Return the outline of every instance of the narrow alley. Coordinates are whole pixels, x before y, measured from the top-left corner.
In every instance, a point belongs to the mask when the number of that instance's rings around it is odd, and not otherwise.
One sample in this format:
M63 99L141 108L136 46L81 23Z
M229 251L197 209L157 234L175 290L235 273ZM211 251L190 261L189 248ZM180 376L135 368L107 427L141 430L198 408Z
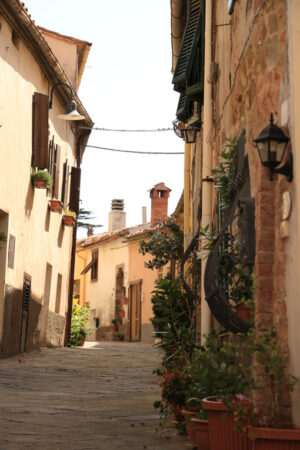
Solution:
M170 425L162 433L159 427L159 414L153 407L153 402L161 397L157 376L152 374L152 370L159 366L159 352L150 345L107 342L88 342L85 347L44 349L0 360L0 393L1 399L0 420L1 424L0 449L49 449L53 450L68 449L77 450L94 449L107 450L148 449L181 450L191 448L185 437L179 435L174 426Z

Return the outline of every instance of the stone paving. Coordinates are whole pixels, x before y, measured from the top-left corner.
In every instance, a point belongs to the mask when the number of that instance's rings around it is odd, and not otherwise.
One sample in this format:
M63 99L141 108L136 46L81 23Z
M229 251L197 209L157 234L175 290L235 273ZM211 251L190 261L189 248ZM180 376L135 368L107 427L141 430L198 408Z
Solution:
M180 436L174 426L170 423L162 432L159 426L159 416L152 403L160 397L160 390L157 376L152 374L152 370L159 366L160 356L158 350L149 345L134 343L95 342L88 343L82 348L65 348L45 349L0 360L0 450L38 449L57 450L63 449L82 450L92 449L109 450L161 449L166 450L183 450L192 448L184 436Z

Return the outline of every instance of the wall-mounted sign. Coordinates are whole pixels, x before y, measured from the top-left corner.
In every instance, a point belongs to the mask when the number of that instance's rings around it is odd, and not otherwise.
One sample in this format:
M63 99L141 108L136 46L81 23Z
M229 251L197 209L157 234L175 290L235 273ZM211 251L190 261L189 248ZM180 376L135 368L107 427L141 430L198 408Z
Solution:
M229 15L230 14L232 14L234 6L234 4L236 0L227 0L227 6Z

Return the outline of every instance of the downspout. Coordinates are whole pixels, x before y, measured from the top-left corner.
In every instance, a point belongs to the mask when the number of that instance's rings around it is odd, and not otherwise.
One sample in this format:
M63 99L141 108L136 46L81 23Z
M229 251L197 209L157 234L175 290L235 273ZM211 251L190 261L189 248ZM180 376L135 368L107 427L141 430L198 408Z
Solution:
M65 337L64 341L64 345L70 347L70 341L71 321L73 301L73 294L74 274L75 264L76 248L77 226L72 229L72 245L71 254L70 273L69 280L68 303L68 307L66 317ZM90 131L85 134L81 134L77 140L76 159L76 164L77 168L80 168L81 160L81 152L82 142L86 135L90 135ZM78 204L75 212L78 214L79 210L79 204Z
M80 292L79 303L81 306L86 303L86 285L85 280L86 274L80 276ZM83 256L81 256L79 252L77 254L78 258L82 259L83 261L83 267L86 267L87 263L87 259ZM81 282L83 278L83 287L81 287ZM81 294L82 291L82 296Z
M190 232L190 162L191 144L185 144L184 168L184 250L186 250L189 243L187 240L187 236Z
M206 178L211 176L212 164L212 149L210 136L212 127L211 84L208 82L209 78L212 59L212 0L206 0L205 15L205 54L204 77L204 95L203 118L203 152L202 175L202 179L205 180ZM206 258L202 258L201 263L201 271L202 275L201 280L201 342L203 343L205 334L209 333L211 326L211 314L208 304L205 299L204 282L204 277L206 265ZM212 220L212 183L203 180L202 186L202 227L211 226Z

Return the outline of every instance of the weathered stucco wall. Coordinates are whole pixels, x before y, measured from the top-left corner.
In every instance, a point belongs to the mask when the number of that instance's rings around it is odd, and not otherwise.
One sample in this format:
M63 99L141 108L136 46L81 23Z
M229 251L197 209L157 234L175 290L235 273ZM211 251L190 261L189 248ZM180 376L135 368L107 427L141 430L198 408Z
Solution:
M29 340L29 347L38 345L40 332L39 325L45 320L40 321L44 303L46 271L47 264L52 266L52 273L50 285L50 297L46 300L52 315L57 316L58 326L53 319L48 324L50 332L41 339L45 343L61 342L66 308L71 237L71 229L63 226L61 215L48 211L48 201L51 197L46 190L34 189L31 183L32 127L32 100L34 92L48 94L51 88L41 68L22 41L18 39L14 44L12 40L12 29L1 16L0 40L1 38L0 57L1 82L0 87L0 108L1 122L0 145L5 152L1 165L1 197L0 202L1 216L8 214L8 228L5 233L15 236L16 240L14 264L13 268L7 267L7 244L4 256L2 248L1 266L5 268L5 283L10 292L5 295L4 279L1 280L0 307L0 341L7 354L16 351L15 342L18 331L17 323L21 299L19 295L23 288L24 271L32 277L31 294L33 300L29 320L29 329L33 336ZM75 138L68 123L55 117L64 110L61 104L54 98L53 109L49 111L50 139L54 135L56 144L61 146L61 165L67 158L70 165L74 165ZM59 313L55 313L57 280L58 274L62 274L62 287ZM7 329L7 323L14 323L14 327ZM60 187L62 183L62 166L60 172ZM5 328L3 328L3 316L5 320Z

